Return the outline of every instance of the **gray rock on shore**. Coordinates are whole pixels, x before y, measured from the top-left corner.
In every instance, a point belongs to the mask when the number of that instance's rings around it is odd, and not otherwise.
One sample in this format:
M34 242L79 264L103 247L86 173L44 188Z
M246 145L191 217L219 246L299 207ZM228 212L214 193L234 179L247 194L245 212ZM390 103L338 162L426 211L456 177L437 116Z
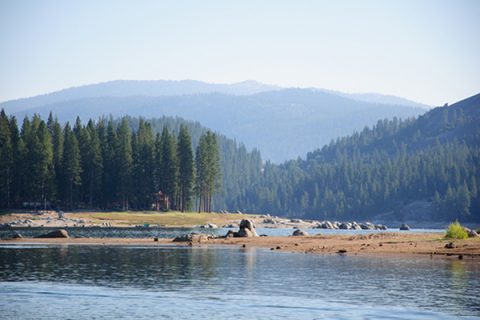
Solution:
M34 238L69 238L69 235L67 231L63 229L59 229L36 237Z
M404 231L408 231L410 230L410 226L404 223L400 226L399 230Z
M467 231L468 233L468 237L470 238L474 237L478 237L479 236L477 232L476 231L472 229L472 230Z
M199 242L206 241L210 239L214 239L216 237L215 236L207 234L202 234L193 232L191 233L179 236L178 236L172 241L177 242Z
M244 219L240 221L239 232L235 232L231 230L228 231L225 237L258 237L258 235L255 229L255 226L253 221L249 219Z
M354 221L352 222L323 221L319 223L318 223L316 227L314 228L325 229L331 229L354 230L387 230L387 226L380 224L374 224L370 222L360 223L358 223Z
M200 226L200 228L210 229L214 228L214 229L218 228L218 226L214 224L210 223Z
M293 232L292 236L307 236L309 235L308 232L305 231L301 229L297 229Z

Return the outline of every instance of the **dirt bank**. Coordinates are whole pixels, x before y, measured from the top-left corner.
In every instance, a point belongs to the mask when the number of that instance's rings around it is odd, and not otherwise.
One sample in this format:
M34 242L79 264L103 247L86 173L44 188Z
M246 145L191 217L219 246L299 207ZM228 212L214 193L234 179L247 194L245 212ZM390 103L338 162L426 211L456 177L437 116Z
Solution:
M168 244L200 246L219 245L231 245L241 247L257 247L270 249L276 251L283 251L313 254L338 254L355 255L410 254L437 255L467 258L473 257L480 258L480 237L462 240L447 240L443 238L444 234L439 233L417 234L403 234L399 232L387 232L365 235L324 235L291 237L268 237L216 239L203 240L199 242L175 242L171 239L159 239L155 241L151 238L146 239L118 238L72 238L50 239L37 239L27 238L11 240L1 240L0 244L52 244L75 245L164 245ZM448 249L444 246L450 242L454 242L454 248Z

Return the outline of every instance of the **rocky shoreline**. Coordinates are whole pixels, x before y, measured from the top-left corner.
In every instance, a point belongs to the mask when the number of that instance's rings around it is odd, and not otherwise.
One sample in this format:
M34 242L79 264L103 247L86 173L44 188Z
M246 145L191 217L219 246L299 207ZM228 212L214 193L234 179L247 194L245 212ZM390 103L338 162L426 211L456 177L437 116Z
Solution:
M255 229L255 221L248 219L242 219L238 231L230 230L223 236L214 235L206 233L188 233L172 239L145 238L141 239L109 238L71 238L66 230L60 229L32 238L24 238L20 234L16 234L9 239L0 240L0 243L58 244L79 245L137 245L176 244L192 246L197 245L237 245L243 248L250 247L269 248L273 251L282 251L318 254L418 254L441 255L461 259L465 257L480 258L480 237L476 236L466 239L459 240L445 239L445 233L422 233L384 232L350 235L310 235L302 229L295 228L291 236L275 237L268 237L264 235L258 235ZM323 222L329 229L337 224ZM361 224L352 224L353 228L361 228ZM349 227L341 225L337 228L344 228ZM372 224L371 228L376 227Z

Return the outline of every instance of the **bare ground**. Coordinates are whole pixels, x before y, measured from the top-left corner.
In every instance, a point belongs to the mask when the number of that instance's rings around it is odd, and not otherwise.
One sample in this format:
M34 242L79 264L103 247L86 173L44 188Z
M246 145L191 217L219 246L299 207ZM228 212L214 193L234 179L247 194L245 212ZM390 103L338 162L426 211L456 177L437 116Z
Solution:
M366 235L324 235L306 236L238 238L221 238L205 240L198 242L185 242L181 243L175 242L171 239L159 239L155 241L151 238L140 239L110 238L73 238L37 239L27 238L12 240L1 240L0 244L51 244L74 245L164 245L187 245L196 246L225 245L266 248L276 251L282 251L312 254L335 254L358 255L409 255L416 254L438 256L448 256L456 258L473 258L480 263L480 237L461 240L452 240L444 239L442 233L414 234L405 234L394 232L386 232ZM456 248L448 249L444 246L449 242L453 242Z

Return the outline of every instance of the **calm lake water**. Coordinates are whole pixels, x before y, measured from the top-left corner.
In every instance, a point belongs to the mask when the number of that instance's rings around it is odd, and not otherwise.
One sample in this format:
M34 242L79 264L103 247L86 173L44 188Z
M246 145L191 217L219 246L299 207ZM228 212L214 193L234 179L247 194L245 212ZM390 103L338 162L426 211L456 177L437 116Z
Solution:
M444 319L461 317L471 318L480 317L480 263L476 260L461 260L423 257L371 257L328 255L322 256L275 252L263 249L228 247L180 247L160 245L156 247L126 246L53 246L1 245L0 250L0 314L2 319L206 319L317 319L326 318L349 319Z

